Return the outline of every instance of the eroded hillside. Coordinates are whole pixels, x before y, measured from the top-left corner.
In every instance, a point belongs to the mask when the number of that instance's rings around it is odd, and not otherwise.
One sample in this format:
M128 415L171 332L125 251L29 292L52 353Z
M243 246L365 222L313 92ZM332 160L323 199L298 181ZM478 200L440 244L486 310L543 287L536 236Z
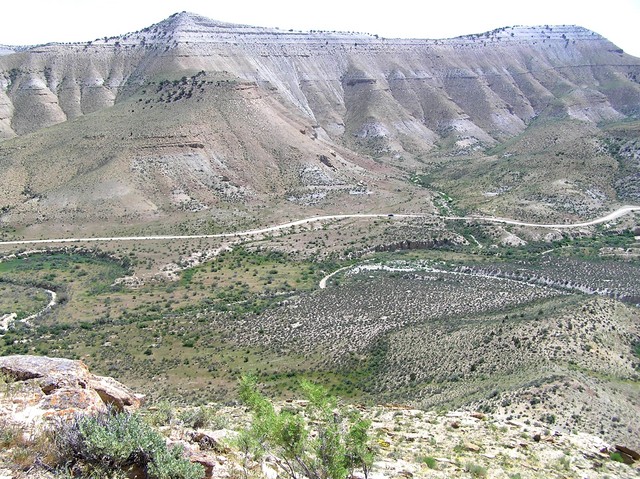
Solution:
M403 40L336 32L293 32L221 23L183 12L138 32L76 44L49 44L26 49L5 49L0 57L0 155L3 222L28 235L71 231L82 226L92 232L101 224L113 231L113 225L159 224L165 229L188 218L201 226L205 218L224 225L229 213L253 219L322 210L373 210L404 203L406 210L433 211L433 195L444 191L466 209L500 210L528 218L558 213L565 218L592 214L615 202L630 181L603 142L609 137L597 125L636 118L640 107L640 62L595 33L573 26L513 27L447 40ZM424 175L421 189L407 183L412 174ZM631 135L638 128L626 125Z
M332 138L341 138L346 131L364 142L379 137L387 137L384 143L402 145L402 136L421 137L425 146L454 131L489 144L521 132L534 116L566 114L573 118L595 122L623 118L638 111L640 88L637 83L638 61L593 32L574 26L514 27L447 40L410 40L386 39L373 36L326 32L301 33L219 23L194 14L181 13L139 32L81 44L41 46L2 58L4 100L3 133L6 137L23 134L108 107L127 98L141 86L159 76L191 71L223 72L239 80L249 82L263 90L275 92L286 106L295 108Z

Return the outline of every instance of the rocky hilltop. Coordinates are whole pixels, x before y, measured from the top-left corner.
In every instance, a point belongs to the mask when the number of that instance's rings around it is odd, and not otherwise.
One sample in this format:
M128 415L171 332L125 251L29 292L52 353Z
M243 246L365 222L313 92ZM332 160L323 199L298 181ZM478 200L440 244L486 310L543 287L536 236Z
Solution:
M120 424L131 426L121 438L121 445L109 442L116 428L96 439L95 449L99 450L104 462L103 473L118 475L126 458L112 459L115 454L122 455L132 440L141 442L133 462L156 453L143 438L152 434L171 447L181 447L184 459L203 466L198 474L187 476L182 469L174 470L170 477L230 478L249 475L258 478L289 477L275 455L268 454L256 460L243 454L238 442L234 440L250 419L244 407L213 404L196 408L173 408L165 402L140 410L140 398L114 379L94 376L81 361L33 356L12 356L0 359L0 369L4 375L0 384L0 425L3 447L0 456L0 477L7 479L77 477L83 472L78 463L96 461L95 457L87 455L66 464L59 459L71 453L64 449L70 424L82 417L104 414L106 404L113 406L110 414L133 414L142 421L131 419ZM626 446L608 444L599 437L582 433L563 433L544 423L501 419L484 413L464 411L426 412L396 405L357 407L372 424L369 448L376 456L367 477L381 479L421 477L436 478L452 477L525 478L550 477L577 478L637 477L639 454ZM146 468L132 468L126 477L146 478L163 477ZM278 406L294 411L304 411L305 401L289 401ZM66 445L73 450L82 450L79 442ZM96 391L103 400L89 399ZM351 477L364 477L360 471ZM51 437L50 430L59 432Z
M71 416L76 413L93 413L105 410L109 407L122 411L132 411L140 407L143 396L137 395L125 386L109 377L103 377L92 374L84 363L70 359L12 355L0 357L0 372L8 384L20 384L19 393L11 396L11 405L4 404L0 412L0 422L19 422L26 426L32 426L43 419L53 420L62 416ZM8 387L4 394L9 394L12 388Z

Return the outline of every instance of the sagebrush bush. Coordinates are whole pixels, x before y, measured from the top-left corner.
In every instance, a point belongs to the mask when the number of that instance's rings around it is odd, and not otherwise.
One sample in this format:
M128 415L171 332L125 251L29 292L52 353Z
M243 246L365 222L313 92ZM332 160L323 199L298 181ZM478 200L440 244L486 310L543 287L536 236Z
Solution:
M7 449L18 443L21 434L21 430L16 426L4 420L0 422L0 448Z
M178 419L182 422L184 426L196 429L209 427L214 424L220 423L221 421L217 419L217 412L213 407L201 406L194 409L187 409L178 413Z
M487 470L485 467L475 464L471 463L467 463L465 466L465 471L469 472L474 478L485 478L487 475Z
M424 456L418 459L422 462L427 465L428 469L438 469L438 465L437 461L434 457L430 456Z
M146 421L151 425L156 427L170 425L174 417L174 406L168 401L164 400L159 402L151 408L149 408L145 414Z
M73 420L62 422L58 427L54 436L59 466L83 477L117 477L126 472L135 471L141 472L149 479L200 479L205 474L201 465L191 463L184 457L182 447L167 447L164 438L137 414L118 413L114 414L104 413L93 416L77 416Z

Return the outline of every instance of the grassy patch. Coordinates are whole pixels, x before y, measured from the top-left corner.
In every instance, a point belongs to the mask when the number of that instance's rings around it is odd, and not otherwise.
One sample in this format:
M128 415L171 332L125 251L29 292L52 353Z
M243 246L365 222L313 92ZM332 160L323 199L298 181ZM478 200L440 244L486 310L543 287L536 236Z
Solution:
M125 259L117 259L98 252L53 251L48 253L41 253L7 260L0 263L0 280L26 285L56 290L63 289L80 293L85 296L96 296L113 290L112 284L116 279L128 273L129 269L129 261Z
M25 318L42 310L49 303L49 296L43 289L15 284L0 280L0 317L6 314L17 313L16 319L19 320Z
M437 461L434 457L430 456L423 456L419 458L419 462L421 462L425 464L430 469L438 470L438 465Z
M298 261L287 254L276 251L268 251L252 250L242 247L237 247L230 251L224 251L212 262L182 272L182 281L196 287L207 287L216 288L222 286L230 289L243 290L253 293L259 292L280 291L305 290L312 289L322 276L320 272L322 265L309 261Z
M467 463L465 466L465 471L471 474L472 477L477 478L482 478L487 477L487 468L484 467L477 464L471 463Z

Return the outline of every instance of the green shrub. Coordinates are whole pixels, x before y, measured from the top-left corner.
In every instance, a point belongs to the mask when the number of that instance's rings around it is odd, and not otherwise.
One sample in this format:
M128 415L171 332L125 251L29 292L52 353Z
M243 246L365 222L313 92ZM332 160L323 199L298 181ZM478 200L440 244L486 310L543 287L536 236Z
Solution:
M373 462L373 453L369 445L369 437L370 421L365 420L357 413L348 413L338 407L336 399L328 394L324 388L303 380L300 385L308 402L304 411L284 409L278 412L270 401L258 391L255 378L246 376L241 379L240 390L240 397L253 412L252 426L241 434L237 442L246 455L250 453L258 458L266 453L271 454L288 477L294 479L305 476L312 479L343 479L351 476L355 469L362 470L366 478Z
M210 426L217 423L216 418L216 410L210 407L202 406L194 409L187 409L178 413L178 419L182 422L184 426L189 427L194 429L211 427Z
M16 426L4 420L0 422L0 448L4 449L8 449L19 443L22 435L22 431Z
M161 426L170 425L172 420L174 417L174 410L173 405L168 401L164 400L159 402L154 406L149 408L145 414L145 418L148 423L152 426Z
M611 453L610 454L610 459L613 461L617 462L624 463L624 460L622 456L619 452L613 452Z
M571 458L566 455L558 459L558 466L562 469L566 470L567 471L571 470Z
M539 419L544 422L551 425L555 424L556 420L556 416L554 414L548 413L546 414L545 414Z
M56 448L52 447L53 441L52 442L53 435L47 430L41 432L32 431L28 434L25 434L25 430L17 424L13 424L5 420L0 420L0 448L3 452L3 458L8 460L13 466L23 470L28 470L37 465L47 467L51 464L55 463L55 455L51 452Z
M468 472L475 478L483 478L487 476L487 470L486 468L476 464L468 463L464 466L467 473Z
M435 458L430 456L425 456L420 458L420 462L422 462L427 465L428 469L436 469L439 467Z
M83 477L118 477L135 470L143 470L148 479L197 479L204 477L204 471L201 465L191 463L184 457L182 448L176 447L168 448L163 437L157 432L137 414L118 413L114 414L103 413L95 416L78 416L74 420L61 423L54 435L59 466Z

